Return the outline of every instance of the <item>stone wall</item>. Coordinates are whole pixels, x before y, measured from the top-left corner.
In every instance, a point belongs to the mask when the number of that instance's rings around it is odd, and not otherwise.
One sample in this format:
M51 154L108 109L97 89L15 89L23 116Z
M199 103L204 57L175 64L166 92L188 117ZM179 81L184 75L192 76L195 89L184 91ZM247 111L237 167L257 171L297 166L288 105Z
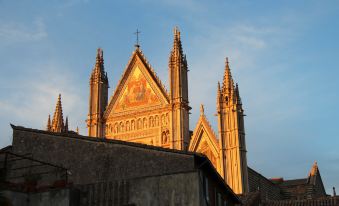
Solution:
M79 200L78 192L75 190L66 188L66 189L51 190L44 192L28 193L24 193L6 190L2 192L2 194L5 198L9 199L11 206L66 206L78 206Z
M161 205L174 206L178 205L193 206L198 206L201 204L199 200L199 177L198 172L192 172L190 173L184 173L162 176L146 178L138 179L131 181L130 194L129 204L133 205Z
M97 182L111 181L117 179L126 179L164 174L175 173L194 170L194 155L181 152L175 152L169 150L143 145L118 141L84 137L75 135L73 136L64 136L59 134L55 134L27 129L14 129L13 140L13 152L19 154L30 154L31 157L38 160L52 163L69 169L68 175L69 181L75 184L85 184Z

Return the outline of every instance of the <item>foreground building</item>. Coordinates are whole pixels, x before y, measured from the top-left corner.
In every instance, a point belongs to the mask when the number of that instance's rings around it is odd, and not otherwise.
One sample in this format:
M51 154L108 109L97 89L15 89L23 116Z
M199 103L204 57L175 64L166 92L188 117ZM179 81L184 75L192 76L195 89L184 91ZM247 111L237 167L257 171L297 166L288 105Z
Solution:
M241 203L240 199L224 181L215 169L207 157L201 154L115 140L91 138L71 133L57 133L13 126L13 145L0 152L1 161L5 162L5 167L0 167L0 171L6 171L2 178L1 186L4 190L3 194L12 201L12 205L17 206L61 205L66 206L104 206L108 205L129 206L152 205L187 205L196 206L219 205L237 205Z

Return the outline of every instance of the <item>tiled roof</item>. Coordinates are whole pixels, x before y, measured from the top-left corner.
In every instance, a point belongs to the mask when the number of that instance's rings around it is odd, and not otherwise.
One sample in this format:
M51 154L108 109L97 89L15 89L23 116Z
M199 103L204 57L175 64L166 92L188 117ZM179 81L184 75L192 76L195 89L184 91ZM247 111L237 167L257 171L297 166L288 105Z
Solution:
M336 197L327 197L315 199L295 200L273 201L267 201L262 204L264 206L339 206L339 196L334 196Z
M256 191L254 192L250 192L245 195L241 195L240 198L243 204L243 206L247 206L256 205L257 202L260 201L260 191Z
M289 180L285 180L279 185L282 186L290 186L299 185L306 184L307 182L307 178L303 178L301 179L295 179Z

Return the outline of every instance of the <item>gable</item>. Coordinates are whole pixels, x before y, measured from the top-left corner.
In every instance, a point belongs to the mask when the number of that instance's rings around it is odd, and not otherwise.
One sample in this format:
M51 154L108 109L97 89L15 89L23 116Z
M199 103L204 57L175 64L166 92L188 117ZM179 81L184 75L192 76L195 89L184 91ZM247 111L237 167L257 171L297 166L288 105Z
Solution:
M205 116L201 115L192 136L189 148L190 151L197 152L204 154L208 157L213 164L215 168L218 168L219 154L220 149L215 135Z
M149 81L143 73L139 67L139 65L135 65L126 83L125 84L124 88L118 98L115 105L113 106L113 110L116 112L129 110L133 110L133 109L147 106L148 107L150 106L161 105L161 102L160 98L152 87Z
M153 70L147 62L139 49L137 49L133 54L131 59L128 64L122 78L119 82L115 91L106 109L104 116L106 118L112 114L135 110L136 111L151 109L161 107L169 104L169 99L164 87L158 78L155 74Z

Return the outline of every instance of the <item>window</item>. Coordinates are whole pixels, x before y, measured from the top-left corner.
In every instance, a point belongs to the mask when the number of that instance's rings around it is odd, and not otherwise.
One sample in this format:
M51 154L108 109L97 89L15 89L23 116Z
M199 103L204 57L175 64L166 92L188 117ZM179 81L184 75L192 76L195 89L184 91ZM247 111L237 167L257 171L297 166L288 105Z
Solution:
M209 190L208 179L209 178L205 177L203 179L203 190L205 198L207 202L208 204L209 202Z
M223 206L223 202L222 195L218 192L217 191L216 200L216 206Z

